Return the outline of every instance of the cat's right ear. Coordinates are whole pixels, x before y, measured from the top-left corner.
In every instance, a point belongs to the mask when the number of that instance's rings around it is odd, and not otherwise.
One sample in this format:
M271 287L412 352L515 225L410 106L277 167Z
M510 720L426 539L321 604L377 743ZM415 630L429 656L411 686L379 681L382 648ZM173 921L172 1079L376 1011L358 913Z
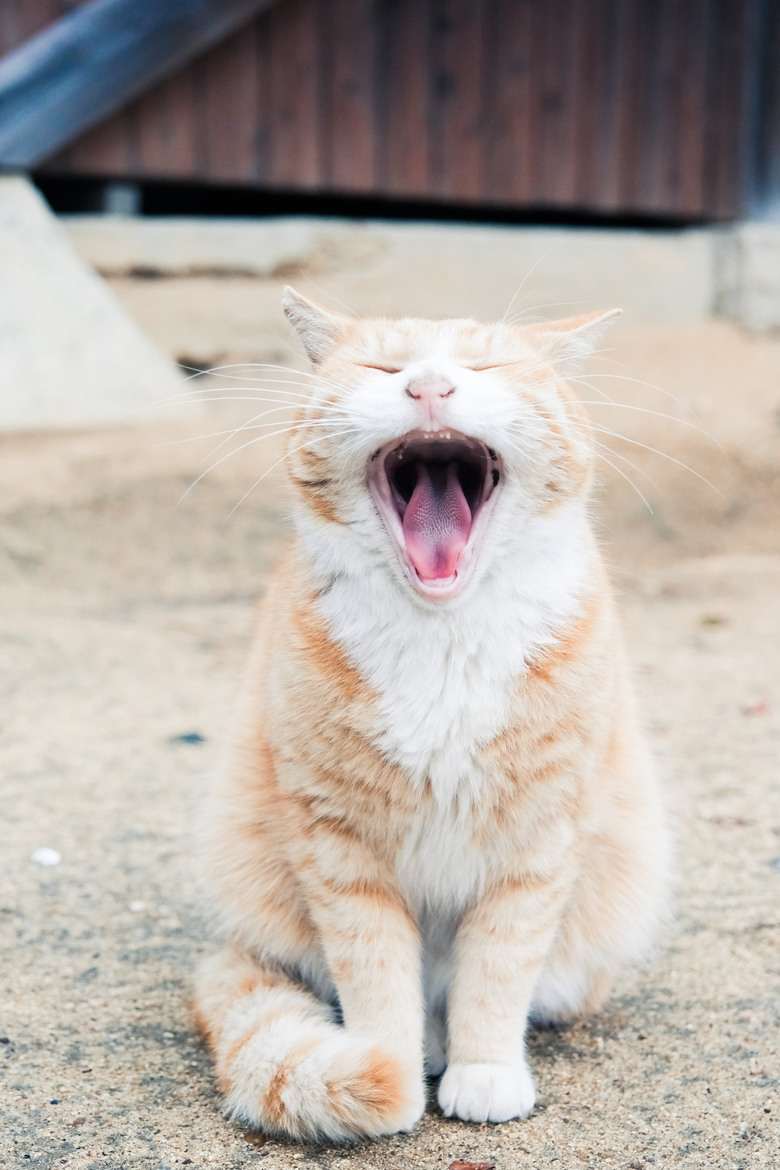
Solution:
M281 303L285 314L300 338L308 357L314 365L321 363L343 338L347 322L346 318L328 312L286 285Z

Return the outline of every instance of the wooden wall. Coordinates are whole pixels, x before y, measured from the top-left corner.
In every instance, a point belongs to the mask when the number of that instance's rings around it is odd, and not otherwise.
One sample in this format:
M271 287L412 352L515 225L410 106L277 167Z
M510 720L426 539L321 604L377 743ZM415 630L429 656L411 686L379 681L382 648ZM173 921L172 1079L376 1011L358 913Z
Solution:
M741 215L751 197L760 104L770 62L759 68L766 13L776 0L281 0L275 7L45 164L46 174L198 180L275 190L363 195L502 207L714 219ZM70 0L0 0L0 54L78 4Z

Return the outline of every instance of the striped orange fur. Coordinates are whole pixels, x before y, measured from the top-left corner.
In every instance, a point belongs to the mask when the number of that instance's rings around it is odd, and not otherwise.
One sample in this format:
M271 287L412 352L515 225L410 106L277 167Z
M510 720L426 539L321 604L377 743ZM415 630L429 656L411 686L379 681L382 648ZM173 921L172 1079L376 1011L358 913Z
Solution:
M194 1019L212 1049L228 1112L253 1126L303 1139L345 1141L411 1129L424 1111L424 1073L442 1074L438 1097L445 1114L496 1122L529 1113L535 1098L523 1042L529 1018L554 1019L601 1007L619 965L644 953L663 908L669 855L662 802L638 723L614 603L587 514L592 457L586 419L563 376L592 346L610 313L527 327L460 322L353 320L330 314L290 291L284 305L314 364L311 397L300 410L286 463L296 501L296 535L266 594L230 746L204 813L204 864L221 918L224 946L197 973Z

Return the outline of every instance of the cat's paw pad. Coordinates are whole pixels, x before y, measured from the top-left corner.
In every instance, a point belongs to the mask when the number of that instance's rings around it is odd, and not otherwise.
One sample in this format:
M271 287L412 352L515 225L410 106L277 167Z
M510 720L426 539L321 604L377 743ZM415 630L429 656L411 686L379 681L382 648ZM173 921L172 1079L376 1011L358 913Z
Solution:
M450 1064L440 1082L438 1094L439 1105L446 1116L456 1116L465 1121L486 1122L501 1122L528 1115L535 1104L535 1091L531 1073L523 1061L517 1065L499 1064Z

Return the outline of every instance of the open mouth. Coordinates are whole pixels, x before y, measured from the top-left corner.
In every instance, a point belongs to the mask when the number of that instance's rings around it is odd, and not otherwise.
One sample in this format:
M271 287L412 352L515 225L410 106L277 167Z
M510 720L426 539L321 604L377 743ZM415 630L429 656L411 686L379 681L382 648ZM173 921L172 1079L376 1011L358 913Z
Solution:
M481 441L450 431L427 432L415 430L381 447L368 463L368 482L377 507L399 554L405 573L414 587L425 596L444 600L462 589L470 575L501 480L501 469L497 454Z

